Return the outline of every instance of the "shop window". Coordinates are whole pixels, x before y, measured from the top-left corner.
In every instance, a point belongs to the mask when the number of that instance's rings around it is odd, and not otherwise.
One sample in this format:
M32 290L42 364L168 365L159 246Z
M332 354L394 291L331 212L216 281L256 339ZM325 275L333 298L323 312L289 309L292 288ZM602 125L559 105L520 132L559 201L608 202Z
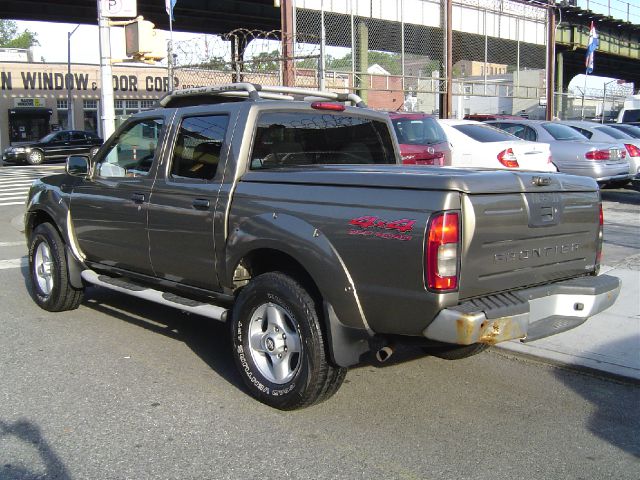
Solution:
M90 99L89 100L85 99L83 102L83 129L90 132L98 134L98 101Z

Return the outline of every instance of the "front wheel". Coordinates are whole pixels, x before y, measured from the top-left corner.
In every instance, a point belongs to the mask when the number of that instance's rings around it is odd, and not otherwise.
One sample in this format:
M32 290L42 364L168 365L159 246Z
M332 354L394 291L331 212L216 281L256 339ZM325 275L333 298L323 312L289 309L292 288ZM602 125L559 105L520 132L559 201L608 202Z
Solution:
M42 309L54 312L72 310L78 307L82 299L83 290L74 288L69 282L64 242L55 228L49 223L44 223L37 226L31 234L29 242L29 268L34 300Z
M305 289L291 277L279 272L273 272L260 275L253 279L239 294L233 311L231 323L234 360L251 395L267 405L284 410L303 408L327 399L337 391L346 376L346 369L333 366L329 363L316 303Z
M27 158L27 162L31 165L38 165L44 162L44 153L40 150L34 149L28 154Z

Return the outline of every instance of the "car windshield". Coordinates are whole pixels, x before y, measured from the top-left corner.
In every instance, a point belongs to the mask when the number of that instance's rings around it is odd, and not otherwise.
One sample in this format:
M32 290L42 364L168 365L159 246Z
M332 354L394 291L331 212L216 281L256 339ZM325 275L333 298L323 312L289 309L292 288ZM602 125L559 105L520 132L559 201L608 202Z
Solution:
M492 142L515 141L520 141L520 138L486 125L468 124L461 124L459 125L452 125L452 127L479 142L486 143Z
M622 122L636 122L640 121L640 109L631 109L629 110L625 110L622 117Z
M57 132L51 132L40 139L39 142L48 142L52 140L55 137L56 133Z
M425 117L417 119L403 118L391 120L397 135L400 144L419 145L428 145L446 142L446 136L442 128L435 119Z
M576 140L583 141L587 138L581 134L573 128L569 126L557 123L544 123L540 126L545 130L556 140Z

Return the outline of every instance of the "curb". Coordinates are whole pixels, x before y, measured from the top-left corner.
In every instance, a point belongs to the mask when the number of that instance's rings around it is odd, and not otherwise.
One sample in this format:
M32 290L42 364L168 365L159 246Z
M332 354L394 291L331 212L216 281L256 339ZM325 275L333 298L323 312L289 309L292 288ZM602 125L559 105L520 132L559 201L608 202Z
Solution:
M600 365L611 365L591 359L582 358L578 358L578 363L570 363L569 361L561 359L562 356L576 360L576 357L560 353L556 355L543 355L532 352L519 349L519 345L515 345L507 343L493 346L492 350L501 355L516 357L547 364L568 370L622 383L640 386L640 375L636 376L631 376L616 370L616 368L605 369L596 367L595 365L587 365L589 362ZM629 367L618 367L624 369Z

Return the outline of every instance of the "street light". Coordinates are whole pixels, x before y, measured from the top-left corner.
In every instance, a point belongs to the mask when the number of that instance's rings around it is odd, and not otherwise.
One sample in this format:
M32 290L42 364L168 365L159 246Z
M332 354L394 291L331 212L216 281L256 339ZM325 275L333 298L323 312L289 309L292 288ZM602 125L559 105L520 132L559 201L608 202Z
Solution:
M71 37L79 27L81 25L79 24L70 32L68 32L68 61L67 84L67 117L68 129L73 129L74 125L72 102L72 96L71 89L72 85L71 66Z
M626 80L616 79L608 82L604 83L603 90L603 102L602 107L601 124L605 124L604 123L606 97L607 84L608 85L612 83L616 83L620 85L627 83Z

